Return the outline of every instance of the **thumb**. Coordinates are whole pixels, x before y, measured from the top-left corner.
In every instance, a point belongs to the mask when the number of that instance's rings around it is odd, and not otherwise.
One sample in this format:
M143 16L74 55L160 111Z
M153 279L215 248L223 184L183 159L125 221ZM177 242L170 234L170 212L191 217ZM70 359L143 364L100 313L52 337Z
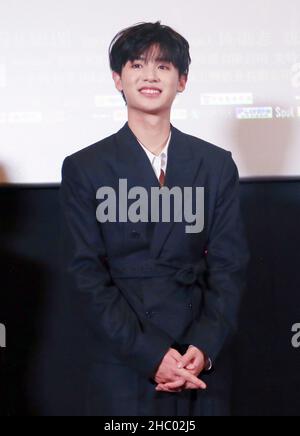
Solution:
M190 370L195 368L194 364L189 364L186 368Z
M193 358L193 352L190 348L182 358L180 363L178 363L177 367L180 369L186 367L186 366Z

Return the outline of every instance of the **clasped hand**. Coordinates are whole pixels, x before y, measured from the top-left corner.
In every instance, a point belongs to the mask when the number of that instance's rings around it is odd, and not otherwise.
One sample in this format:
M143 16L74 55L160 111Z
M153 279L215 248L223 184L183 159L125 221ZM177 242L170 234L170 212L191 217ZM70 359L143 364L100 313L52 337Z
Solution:
M164 357L158 369L154 378L157 384L156 389L158 391L173 392L179 392L185 389L206 389L206 384L198 378L199 374L205 369L205 357L202 351L193 346L188 349L185 355L182 356L177 350L170 348Z

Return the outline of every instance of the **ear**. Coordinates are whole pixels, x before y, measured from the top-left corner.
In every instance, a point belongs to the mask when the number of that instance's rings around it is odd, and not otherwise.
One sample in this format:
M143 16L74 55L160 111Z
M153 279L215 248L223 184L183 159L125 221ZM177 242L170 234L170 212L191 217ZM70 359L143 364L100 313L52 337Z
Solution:
M123 89L121 77L119 74L113 71L112 76L113 79L115 83L115 85L118 91L123 91Z
M186 74L182 74L179 78L178 86L177 91L179 92L183 92L185 90L188 79L188 76Z

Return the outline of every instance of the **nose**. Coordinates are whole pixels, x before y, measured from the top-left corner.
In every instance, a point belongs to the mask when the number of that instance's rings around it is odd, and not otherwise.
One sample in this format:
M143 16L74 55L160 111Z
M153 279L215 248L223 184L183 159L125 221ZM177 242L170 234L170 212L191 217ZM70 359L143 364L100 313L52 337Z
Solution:
M146 81L151 81L149 82L155 81L155 82L159 80L157 73L157 69L155 65L152 65L148 64L150 65L145 65L143 69L143 79Z

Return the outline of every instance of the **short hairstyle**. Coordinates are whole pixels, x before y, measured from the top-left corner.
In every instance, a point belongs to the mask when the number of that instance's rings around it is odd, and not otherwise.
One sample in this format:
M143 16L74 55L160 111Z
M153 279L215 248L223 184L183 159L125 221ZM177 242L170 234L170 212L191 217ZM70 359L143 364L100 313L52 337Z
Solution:
M133 61L137 59L143 54L145 54L147 62L151 53L151 48L158 45L160 49L160 53L159 60L172 63L179 72L179 76L184 75L188 76L191 59L189 51L189 44L186 39L170 27L163 25L159 21L154 23L145 22L136 24L119 32L113 39L109 47L109 60L111 70L121 75L123 68L128 61ZM122 91L123 98L126 103L124 92Z

